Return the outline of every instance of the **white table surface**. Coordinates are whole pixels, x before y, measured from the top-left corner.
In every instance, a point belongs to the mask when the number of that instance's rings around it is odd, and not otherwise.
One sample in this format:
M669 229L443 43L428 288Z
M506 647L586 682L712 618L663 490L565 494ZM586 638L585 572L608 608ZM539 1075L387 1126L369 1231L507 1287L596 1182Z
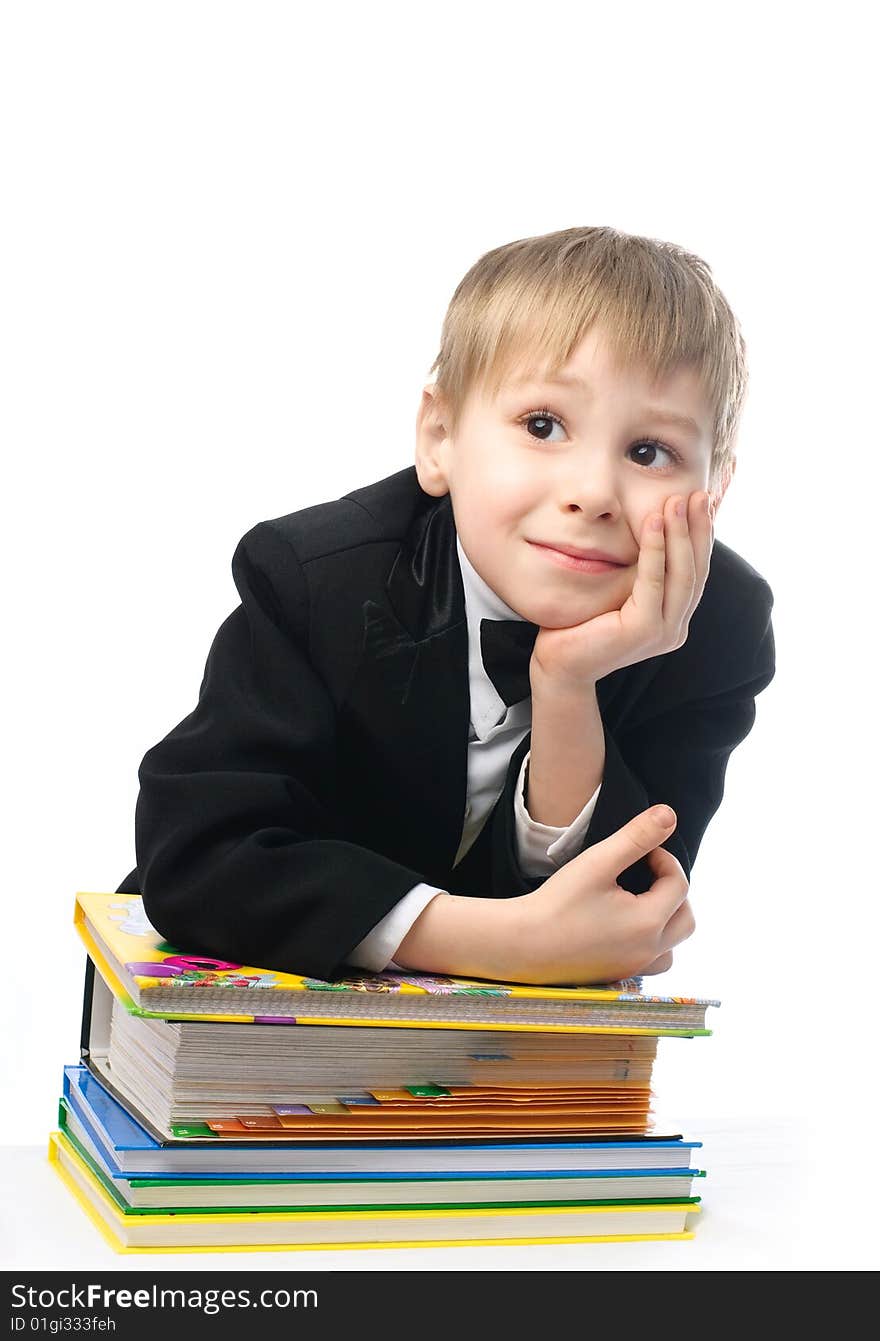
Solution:
M766 1123L758 1117L725 1122L709 1118L689 1125L690 1138L704 1141L693 1162L708 1172L697 1184L703 1211L695 1218L695 1238L687 1241L614 1244L525 1245L516 1247L428 1248L198 1254L116 1254L104 1241L49 1164L45 1146L1 1146L0 1269L22 1271L91 1269L158 1272L297 1269L304 1272L346 1269L380 1271L435 1270L499 1271L602 1270L703 1270L876 1269L880 1264L872 1141L860 1142L854 1130L836 1141L833 1129L811 1129L779 1118Z

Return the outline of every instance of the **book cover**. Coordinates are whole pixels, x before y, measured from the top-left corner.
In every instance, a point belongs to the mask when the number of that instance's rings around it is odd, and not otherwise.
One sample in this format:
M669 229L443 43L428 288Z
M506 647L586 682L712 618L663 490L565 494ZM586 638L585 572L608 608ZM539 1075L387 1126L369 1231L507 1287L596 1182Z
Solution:
M59 1112L59 1129L123 1212L135 1215L229 1213L311 1210L318 1212L368 1210L470 1208L499 1208L511 1205L533 1206L630 1204L700 1202L700 1197L692 1193L693 1179L704 1175L693 1170L687 1176L626 1173L612 1178L588 1172L575 1175L552 1173L535 1175L498 1173L482 1177L441 1178L431 1175L360 1178L355 1181L322 1177L261 1180L179 1179L115 1180L95 1145L62 1100Z
M690 1238L689 1217L700 1210L695 1202L588 1205L580 1203L549 1207L514 1205L503 1207L322 1211L270 1211L139 1216L123 1211L68 1139L58 1131L50 1133L49 1158L54 1168L96 1227L116 1251L184 1251L285 1250L328 1247L387 1247L592 1241L613 1239Z
M410 973L354 974L328 981L221 960L167 944L148 922L140 895L78 892L76 896L74 923L99 973L128 1012L159 1018L314 1024L321 1023L435 1027L444 1021L460 1028L600 1029L691 1036L710 1034L705 1025L706 1007L721 1005L716 999L643 993L639 977L599 986L544 987Z
M652 1067L659 1040L652 1036L565 1030L548 1033L453 1028L405 1029L296 1026L266 1022L243 1027L241 1022L154 1019L127 1012L100 975L93 973L93 990L86 993L86 1020L82 1058L103 1084L127 1105L141 1124L164 1140L211 1121L238 1118L244 1124L299 1125L298 1119L360 1110L367 1123L405 1107L413 1117L417 1106L427 1111L442 1108L447 1119L456 1109L493 1108L502 1100L509 1117L518 1109L563 1104L593 1111L613 1103L619 1116L628 1111L627 1135L646 1131ZM206 1052L214 1061L209 1075L203 1069Z
M354 1177L442 1172L444 1176L486 1176L494 1172L548 1173L551 1169L571 1174L590 1170L615 1171L634 1169L668 1173L691 1172L691 1152L702 1143L683 1140L680 1135L654 1135L618 1140L607 1138L544 1140L459 1138L416 1141L397 1138L387 1143L357 1143L332 1138L307 1149L269 1142L256 1147L248 1142L221 1141L209 1133L206 1138L163 1141L138 1122L123 1103L85 1064L64 1066L63 1100L96 1146L112 1177L147 1177L165 1174L217 1177Z

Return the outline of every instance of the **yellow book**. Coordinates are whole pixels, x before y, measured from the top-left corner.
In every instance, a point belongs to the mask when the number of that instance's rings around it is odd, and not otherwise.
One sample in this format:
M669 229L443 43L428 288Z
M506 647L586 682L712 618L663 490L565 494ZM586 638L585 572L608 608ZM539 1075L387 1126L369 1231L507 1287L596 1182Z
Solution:
M690 1222L699 1209L692 1203L655 1203L603 1206L576 1203L552 1207L523 1206L376 1211L252 1211L248 1213L143 1215L122 1212L63 1132L50 1134L49 1157L55 1170L115 1252L291 1251L295 1249L425 1247L623 1241L694 1238Z
M162 1019L281 1023L526 1030L570 1030L693 1036L711 1033L704 1025L707 1007L721 1004L713 999L643 993L639 977L601 986L544 987L407 973L356 974L329 981L222 960L199 953L199 947L170 947L148 922L140 895L77 892L74 923L99 973L129 1013Z

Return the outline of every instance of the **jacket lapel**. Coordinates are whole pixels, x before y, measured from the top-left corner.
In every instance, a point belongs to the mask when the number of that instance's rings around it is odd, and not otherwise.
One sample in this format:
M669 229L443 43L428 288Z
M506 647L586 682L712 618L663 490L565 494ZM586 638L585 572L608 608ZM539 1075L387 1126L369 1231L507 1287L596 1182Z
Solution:
M400 548L379 598L363 602L363 652L359 670L345 706L349 725L369 746L366 756L381 760L380 776L361 777L353 797L365 841L382 836L385 853L440 883L449 873L461 838L467 787L467 749L470 712L468 676L468 642L463 588L455 545L455 530L450 498L432 499L416 516Z

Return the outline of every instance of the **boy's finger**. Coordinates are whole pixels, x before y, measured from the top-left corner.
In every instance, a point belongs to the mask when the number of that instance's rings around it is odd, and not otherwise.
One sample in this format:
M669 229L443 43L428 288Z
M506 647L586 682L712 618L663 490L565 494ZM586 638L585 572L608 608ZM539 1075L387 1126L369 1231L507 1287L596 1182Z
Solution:
M647 891L637 897L636 902L644 915L659 919L664 926L688 898L689 882L677 858L665 848L659 846L646 855L646 861L656 878Z
M695 569L695 581L691 604L687 617L689 621L701 598L708 574L714 540L714 529L713 522L708 510L709 493L704 490L692 494L689 503L688 513L689 529L692 540Z
M672 966L673 960L672 951L667 951L659 956L647 966L639 971L641 976L648 976L665 972Z
M608 837L586 849L578 857L601 862L609 879L613 879L636 861L650 853L672 833L677 821L674 813L669 807L660 805L641 812Z
M689 885L679 865L675 873L663 875L656 879L649 889L634 899L639 914L655 926L665 927L688 898Z
M684 877L683 868L672 852L661 846L659 846L646 855L646 859L655 875L660 876L666 875L674 876L679 873Z
M650 622L662 620L663 599L666 576L666 547L663 514L655 511L648 514L643 521L636 574L630 598L636 608L641 619ZM656 529L653 523L659 519L660 527Z
M696 563L693 541L689 528L688 495L673 495L666 502L664 510L666 542L665 585L662 614L664 623L677 632L689 614L696 582Z
M687 896L668 920L663 930L660 942L661 952L669 951L689 937L695 929L695 921L689 900Z

